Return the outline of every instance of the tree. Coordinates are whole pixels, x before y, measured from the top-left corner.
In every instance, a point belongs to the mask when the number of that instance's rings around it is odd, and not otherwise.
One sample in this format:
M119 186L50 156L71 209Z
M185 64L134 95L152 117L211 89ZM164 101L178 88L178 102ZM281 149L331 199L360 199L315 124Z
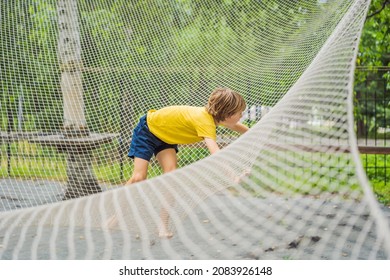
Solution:
M378 126L387 127L386 118L388 118L390 111L389 105L384 102L387 97L383 95L386 93L385 84L387 80L387 90L390 89L390 72L389 68L390 64L390 0L373 0L368 13L362 33L357 60L357 70L355 74L355 92L356 96L355 117L357 121L357 131L358 137L364 137L376 135Z
M361 40L357 62L358 66L372 67L377 66L390 66L390 0L373 0L368 13L363 30Z

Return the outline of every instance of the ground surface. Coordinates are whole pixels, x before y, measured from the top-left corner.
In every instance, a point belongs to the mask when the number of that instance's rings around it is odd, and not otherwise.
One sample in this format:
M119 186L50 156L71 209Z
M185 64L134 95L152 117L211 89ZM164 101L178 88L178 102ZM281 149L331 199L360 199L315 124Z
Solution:
M243 198L221 193L214 198L205 200L199 207L195 207L191 216L183 219L180 225L176 229L174 237L169 240L163 240L153 235L144 237L140 234L128 235L119 230L105 231L96 227L87 233L84 228L60 228L53 241L51 227L44 227L40 233L32 227L22 235L17 232L7 236L6 228L0 231L0 259L124 259L303 259L385 259L389 258L377 237L376 228L369 210L353 204L348 204L306 197L290 198L286 199L279 196L270 196L266 198ZM61 201L63 193L63 183L48 181L21 181L6 179L0 181L0 211L5 212L16 209ZM390 222L390 212L388 208L380 207L386 218ZM246 205L242 211L228 212L238 205ZM34 188L33 192L27 190Z

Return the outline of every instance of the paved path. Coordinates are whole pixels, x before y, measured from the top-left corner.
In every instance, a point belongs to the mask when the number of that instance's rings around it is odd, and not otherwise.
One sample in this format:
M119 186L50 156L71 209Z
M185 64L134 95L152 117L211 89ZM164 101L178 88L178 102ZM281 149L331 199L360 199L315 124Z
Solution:
M249 198L235 197L226 193L220 193L208 199L193 209L191 216L183 219L176 227L175 236L169 240L162 240L155 236L130 235L119 230L105 231L97 228L87 231L83 228L74 228L70 231L68 227L59 228L53 241L51 227L42 227L38 235L36 228L32 227L21 235L20 231L16 231L4 241L7 230L0 231L1 259L48 259L52 258L63 259L194 259L386 259L390 257L382 250L383 244L377 243L376 229L369 211L354 202L335 202L329 199L324 200L305 197L287 198L271 194L266 198ZM20 181L0 180L0 191L2 210L16 209L26 205L33 206L40 202L45 203L61 200L62 184L49 181L37 181L28 183L30 187L43 190L40 192L28 193L26 189L18 186L26 186L26 182ZM390 208L382 207L383 212L390 222ZM36 248L35 255L31 255L31 248ZM48 193L49 188L52 192Z

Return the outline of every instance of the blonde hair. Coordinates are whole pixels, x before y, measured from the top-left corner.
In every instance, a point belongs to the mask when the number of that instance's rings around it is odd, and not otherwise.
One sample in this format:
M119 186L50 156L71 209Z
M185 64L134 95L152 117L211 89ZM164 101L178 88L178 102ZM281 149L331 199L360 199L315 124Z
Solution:
M238 93L228 88L216 88L211 94L205 107L207 112L212 115L217 122L223 121L227 118L239 112L244 111L246 107L246 103L242 96Z

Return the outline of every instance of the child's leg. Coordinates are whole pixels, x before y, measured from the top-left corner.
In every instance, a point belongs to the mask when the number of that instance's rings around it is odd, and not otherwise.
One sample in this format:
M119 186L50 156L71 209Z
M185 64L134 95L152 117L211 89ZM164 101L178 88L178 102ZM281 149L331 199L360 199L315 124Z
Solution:
M146 160L140 158L134 157L134 170L131 178L127 181L126 185L128 185L145 180L147 177L147 171L149 162ZM118 220L115 214L106 221L106 227L110 229L114 228L118 226Z
M134 160L134 170L131 178L127 181L126 185L127 185L145 180L146 180L149 161L148 161L144 159L135 157Z
M156 157L163 170L164 174L170 172L177 168L177 158L175 149L170 148L160 151L156 156ZM161 210L160 215L161 221L161 225L159 229L159 236L162 238L170 238L174 235L168 229L169 217L168 210L163 207ZM174 202L173 196L168 192L164 193L164 197L168 204L172 206Z

